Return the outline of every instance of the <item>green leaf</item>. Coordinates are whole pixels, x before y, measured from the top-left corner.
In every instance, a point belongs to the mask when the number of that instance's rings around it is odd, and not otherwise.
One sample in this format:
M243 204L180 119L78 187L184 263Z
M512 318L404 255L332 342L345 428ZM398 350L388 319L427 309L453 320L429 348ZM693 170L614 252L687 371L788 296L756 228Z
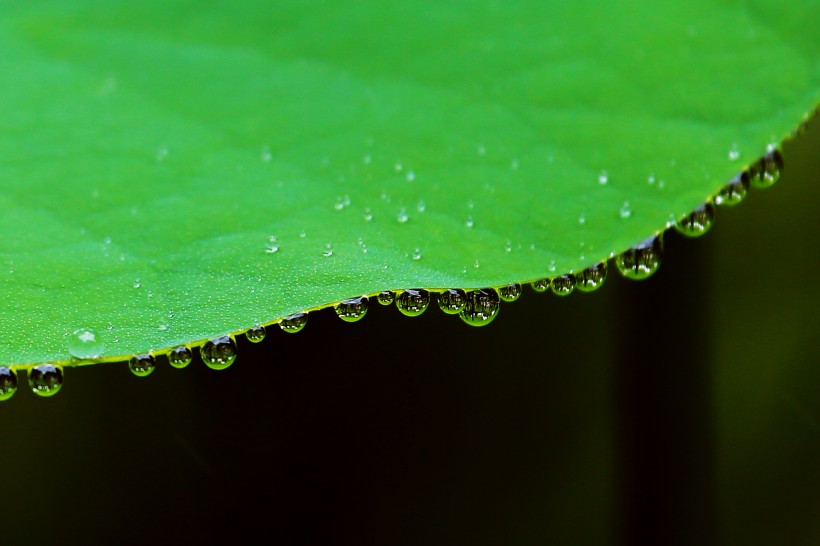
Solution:
M562 2L357 2L354 6L319 2L236 2L220 5L149 1L122 3L77 0L0 6L0 102L3 106L0 161L3 308L0 323L0 365L24 366L45 361L73 364L113 360L213 338L360 295L409 288L477 288L527 282L585 268L633 246L694 209L792 132L820 100L820 44L804 26L820 18L818 2ZM76 330L93 329L101 345L68 352Z

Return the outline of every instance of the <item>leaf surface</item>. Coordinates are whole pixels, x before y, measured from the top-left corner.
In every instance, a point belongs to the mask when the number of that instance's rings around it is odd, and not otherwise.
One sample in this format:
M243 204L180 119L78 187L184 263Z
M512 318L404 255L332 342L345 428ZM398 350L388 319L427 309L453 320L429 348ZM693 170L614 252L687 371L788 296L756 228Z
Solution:
M68 352L75 330L88 328L100 335L99 361L191 344L360 295L407 288L475 288L527 282L585 268L637 244L700 205L772 146L781 144L820 101L820 42L804 25L820 19L818 2L595 2L519 1L354 3L236 1L231 3L75 1L29 2L0 7L0 101L3 113L0 137L0 284L4 295L0 321L0 365L23 366L44 361L82 364Z

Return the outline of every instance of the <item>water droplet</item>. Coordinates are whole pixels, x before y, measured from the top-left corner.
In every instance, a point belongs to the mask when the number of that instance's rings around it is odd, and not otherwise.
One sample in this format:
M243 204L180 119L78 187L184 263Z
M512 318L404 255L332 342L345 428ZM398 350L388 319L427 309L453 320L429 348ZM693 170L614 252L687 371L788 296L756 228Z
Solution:
M647 183L650 185L654 185L656 181L656 178L654 174L650 174L647 179Z
M476 290L467 293L467 300L463 310L459 314L460 318L466 323L473 326L482 326L488 324L497 316L500 306L499 294L492 288Z
M406 174L406 180L409 182L411 182L415 180L416 176L414 172L415 171L409 170Z
M295 333L301 331L307 323L308 317L308 313L295 313L281 320L279 325L282 330L289 333Z
M466 294L464 290L458 289L448 289L439 294L437 299L439 307L444 313L452 315L460 313L466 304Z
M43 397L49 397L55 395L61 389L64 379L62 367L46 363L31 368L28 372L28 382L29 386L36 395Z
M582 214L584 213L580 214L578 218L578 222L580 225L584 225L586 221L586 218L584 214Z
M630 249L622 253L616 257L616 265L619 271L625 278L639 280L647 278L656 272L660 266L662 246L660 237L653 236Z
M136 289L141 288L142 285L140 280L138 279L136 279L133 284L133 287Z
M395 162L394 168L396 172L400 172L403 170L403 166L402 163L398 162L396 164Z
M600 185L605 185L607 184L609 180L608 174L604 169L599 175L597 180Z
M151 374L154 370L156 366L156 361L154 356L149 353L136 355L130 359L128 366L131 372L138 377L145 377Z
M237 355L237 349L236 344L232 336L227 335L216 338L210 340L200 347L200 354L203 362L210 368L216 370L223 370L230 366L235 360Z
M552 279L551 282L551 289L554 294L560 296L565 296L570 294L574 291L576 284L576 277L572 274L565 274Z
M76 358L83 359L91 359L98 358L103 352L105 348L104 342L99 334L92 329L86 328L81 328L73 332L68 341L68 352Z
M412 260L421 260L422 258L422 254L419 248L415 248L411 256Z
M261 158L263 162L270 162L272 159L272 155L267 145L262 148L261 154Z
M714 208L711 203L707 202L696 209L688 215L677 222L674 226L678 232L689 237L697 237L706 233L712 225L714 217Z
M325 248L321 255L324 257L330 257L334 254L332 245L331 243L327 243L326 245L325 243Z
M399 293L396 298L396 305L399 311L406 316L414 317L422 314L428 307L430 300L430 296L428 291L423 289L408 289Z
M350 205L351 201L348 195L338 196L334 204L334 209L340 211Z
M551 260L548 268L550 272L555 272L556 270L557 269L555 260Z
M260 343L265 339L266 335L266 330L264 326L260 324L257 324L245 331L245 336L247 340L253 343Z
M266 252L271 253L275 253L279 251L279 245L277 241L277 236L270 236L268 239L268 244L266 248Z
M479 259L476 259L473 264L473 267L477 269L480 268L480 264L478 260Z
M392 291L382 291L377 295L377 299L378 303L385 306L390 305L394 302L395 296Z
M505 243L505 251L508 252L512 252L512 242L508 240Z
M580 291L585 292L589 292L599 289L606 279L607 273L607 266L606 262L602 262L585 269L576 275L576 288Z
M191 349L186 346L178 346L173 348L168 355L168 359L171 366L178 369L184 368L191 363L193 356Z
M368 296L362 296L341 301L334 306L334 309L338 317L347 322L354 322L358 321L364 317L368 308Z
M426 211L426 203L423 201L419 201L417 205L417 208L418 212L422 213Z
M16 371L6 366L0 366L0 401L5 401L11 398L17 392L18 379Z
M619 215L621 219L627 219L632 216L632 212L631 207L628 201L625 201L621 207L619 211Z
M784 165L782 157L776 149L771 151L750 167L749 172L750 181L753 186L757 188L768 188L778 181L782 172Z
M723 206L732 206L743 201L748 193L749 183L749 174L744 171L729 182L718 194L714 199L715 204Z
M474 221L472 217L470 216L468 216L465 222L466 227L469 228L473 228L474 226Z
M550 278L544 278L532 282L530 285L533 290L538 293L543 293L549 288L550 284Z
M728 157L730 161L735 161L739 159L740 157L740 152L738 149L737 144L733 144L728 153Z
M373 219L373 215L371 209L369 208L365 208L364 211L364 217L363 215L364 220L369 222Z
M409 217L405 208L401 208L398 213L396 218L399 223L406 223L409 219Z
M521 296L522 292L522 286L516 283L512 283L502 287L497 290L501 299L506 302L513 302L517 300Z

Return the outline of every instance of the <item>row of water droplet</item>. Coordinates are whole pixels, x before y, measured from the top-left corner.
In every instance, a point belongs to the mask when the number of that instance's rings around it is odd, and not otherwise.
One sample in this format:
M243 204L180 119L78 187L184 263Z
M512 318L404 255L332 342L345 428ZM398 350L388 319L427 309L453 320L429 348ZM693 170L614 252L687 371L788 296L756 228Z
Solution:
M381 292L375 295L376 301L383 306L394 304L403 315L413 317L421 315L429 307L434 295L440 309L448 315L458 315L467 325L478 326L489 324L498 314L501 301L514 302L521 296L523 289L518 282L497 288L428 290L423 288ZM776 149L771 149L766 155L732 180L715 197L684 217L667 225L685 236L696 237L708 232L714 220L715 206L732 206L744 200L750 187L768 188L778 180L783 169L783 159ZM661 263L662 233L658 233L616 256L614 261L620 274L627 279L645 279L657 271ZM535 280L529 283L532 290L539 293L549 290L557 296L566 296L575 291L590 292L599 289L607 277L607 265L605 261L589 267L580 272ZM233 335L225 335L207 341L199 347L201 359L210 369L221 370L228 368L237 358L237 345ZM28 386L39 397L51 397L61 389L64 376L61 365L46 363L30 368L27 372ZM99 340L92 330L82 329L74 332L69 350L76 358L95 358L101 351ZM346 322L360 321L366 314L370 297L364 295L336 303L333 307L337 315ZM0 366L0 401L8 400L16 393L18 385L17 370L7 366ZM156 357L150 353L133 356L127 364L133 375L141 377L149 376L156 368ZM191 346L177 346L167 353L168 363L175 368L185 368L193 361ZM290 315L275 323L286 333L296 333L304 328L308 319L308 311ZM266 326L257 325L244 332L246 339L255 344L266 338Z
M672 217L666 227L674 227L677 232L688 237L698 237L708 232L714 222L715 206L734 206L744 200L751 186L762 189L770 187L780 178L784 165L782 157L777 149L770 148L767 154L729 182L714 197L685 216L676 220ZM632 279L646 279L659 268L662 248L662 234L658 233L615 257L616 264L620 272L624 277Z
M466 323L473 326L482 326L490 323L498 314L501 301L510 302L517 300L523 292L521 284L513 283L502 287L469 290L455 289L438 290L412 289L393 291L383 291L375 295L376 302L385 306L393 304L404 316L415 317L425 312L435 298L440 309L448 315L457 315ZM592 291L599 287L606 278L606 264L602 263L587 269L579 275L565 275L551 279L548 278L530 283L534 291L543 292L551 286L554 293L561 295L569 294L575 288L584 291ZM200 356L204 364L212 369L221 370L228 368L237 358L237 345L233 335L225 335L207 341L199 347ZM42 397L53 396L62 388L64 374L62 366L47 363L36 366L28 370L28 384L34 393ZM342 300L333 306L335 313L346 322L360 321L367 313L370 297L364 296ZM146 377L153 372L157 364L157 359L153 353L134 355L128 363L129 370L138 377ZM13 368L2 366L0 370L0 401L9 399L16 393L18 384L17 372ZM185 368L194 360L191 346L176 346L167 353L168 363L175 368ZM300 312L288 316L276 323L284 332L293 333L301 331L307 323L309 312ZM256 325L244 332L246 339L254 343L263 342L267 333L266 326ZM91 330L81 329L75 337L79 343L93 343L98 339ZM82 358L94 358L88 352L92 348L82 347L87 352ZM82 353L80 349L75 348L75 353Z

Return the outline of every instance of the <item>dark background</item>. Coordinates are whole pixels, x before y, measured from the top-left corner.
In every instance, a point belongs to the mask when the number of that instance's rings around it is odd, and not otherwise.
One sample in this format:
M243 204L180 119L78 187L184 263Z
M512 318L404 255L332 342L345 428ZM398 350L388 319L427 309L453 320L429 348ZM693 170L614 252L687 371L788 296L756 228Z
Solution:
M139 544L181 541L205 544L260 535L262 543L389 545L674 544L820 545L820 364L818 357L818 211L820 207L820 124L815 118L804 135L784 147L785 173L776 187L752 192L741 206L718 209L712 232L694 241L668 232L663 265L656 275L643 283L624 280L613 270L601 291L562 298L525 289L520 301L504 305L492 325L474 329L432 307L419 318L404 317L393 307L372 306L361 323L343 323L329 309L312 315L304 331L292 336L274 328L259 346L239 339L239 358L227 371L210 371L197 359L185 370L174 370L163 360L150 378L134 378L123 364L66 369L66 385L54 399L38 399L23 385L15 397L0 406L3 516L0 520L1 544Z

